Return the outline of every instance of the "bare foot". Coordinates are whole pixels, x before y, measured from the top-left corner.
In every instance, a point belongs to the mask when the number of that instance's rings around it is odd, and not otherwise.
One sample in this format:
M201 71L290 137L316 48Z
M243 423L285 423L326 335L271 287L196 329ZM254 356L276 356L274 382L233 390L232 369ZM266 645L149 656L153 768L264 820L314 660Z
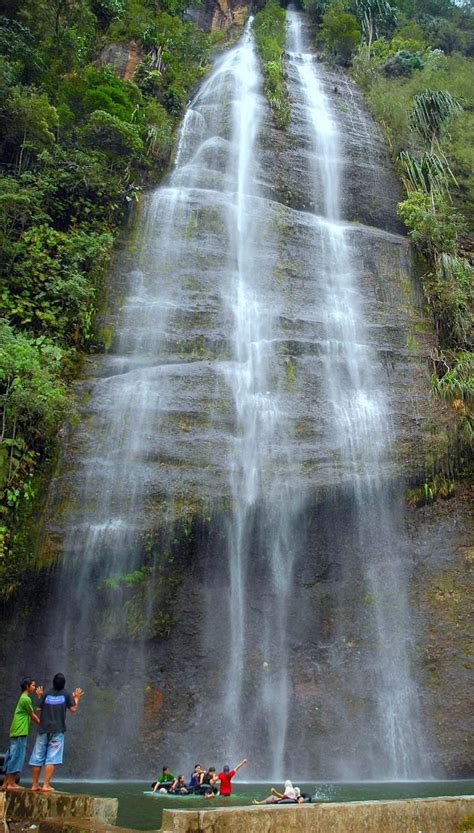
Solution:
M16 784L8 785L6 788L7 791L23 791L25 788L15 783Z
M55 790L52 786L48 785L43 785L43 786L41 789L42 792L54 792Z
M41 788L39 784L37 785L32 785L31 790L32 791L41 791Z

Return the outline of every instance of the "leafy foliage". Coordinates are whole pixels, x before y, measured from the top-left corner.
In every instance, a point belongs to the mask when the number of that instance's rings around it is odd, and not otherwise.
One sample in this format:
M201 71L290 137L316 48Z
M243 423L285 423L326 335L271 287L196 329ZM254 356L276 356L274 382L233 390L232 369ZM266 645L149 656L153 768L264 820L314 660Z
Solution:
M435 313L435 318L442 342L455 348L472 348L473 341L474 283L474 270L467 260L458 256L441 253L436 256L434 270L428 273L424 280L426 292Z
M42 463L50 454L62 421L74 413L68 386L82 352L95 344L94 318L100 301L102 283L116 233L130 202L134 201L149 172L156 176L167 166L173 146L177 122L192 88L208 67L210 53L218 37L206 34L184 19L186 5L180 0L166 0L158 6L148 0L14 0L0 4L0 276L0 515L0 595L10 595L19 583L28 545L21 521L35 497ZM143 59L135 80L121 79L109 66L101 66L102 48L118 40L125 44L134 38Z
M66 414L72 411L66 388L61 378L62 365L66 354L50 340L44 337L34 338L16 331L4 320L0 322L0 383L2 394L2 440L9 436L11 441L18 442L18 430L20 425L24 434L23 440L39 448L50 439L52 432L56 430Z
M361 31L356 17L344 10L344 6L340 0L333 0L322 16L321 38L338 61L344 65L347 65L353 52L360 41Z
M399 204L399 214L409 230L410 237L421 251L429 257L434 257L437 252L446 252L450 254L456 254L459 234L466 229L462 218L454 212L451 205L439 195L435 196L419 191L412 191L405 200Z
M383 66L383 71L386 76L391 77L409 76L414 69L422 69L424 65L422 53L415 51L411 51L407 49L401 49L389 57Z

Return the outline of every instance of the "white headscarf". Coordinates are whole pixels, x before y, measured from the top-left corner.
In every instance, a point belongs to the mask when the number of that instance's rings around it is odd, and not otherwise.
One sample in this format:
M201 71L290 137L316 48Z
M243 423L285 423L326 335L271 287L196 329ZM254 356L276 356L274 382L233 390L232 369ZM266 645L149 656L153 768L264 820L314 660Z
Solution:
M285 798L292 799L296 799L296 794L291 781L287 780L286 782L285 780L284 790L284 794Z

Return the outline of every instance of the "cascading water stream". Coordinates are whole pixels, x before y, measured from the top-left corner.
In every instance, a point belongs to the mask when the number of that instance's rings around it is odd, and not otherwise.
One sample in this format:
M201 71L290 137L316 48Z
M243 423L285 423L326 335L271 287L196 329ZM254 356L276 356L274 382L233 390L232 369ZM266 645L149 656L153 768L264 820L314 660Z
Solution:
M393 439L386 393L377 382L373 370L376 357L369 343L357 287L357 262L352 251L347 228L341 221L340 209L343 163L341 152L342 140L313 56L304 50L301 19L297 12L288 11L290 72L297 79L312 149L313 196L316 206L320 252L317 267L326 277L323 304L325 337L321 345L321 357L328 398L333 414L332 431L345 461L356 512L358 545L364 556L359 565L373 608L372 620L366 624L365 640L372 639L375 647L370 665L363 667L363 674L375 705L370 732L381 750L385 748L383 770L386 777L406 778L423 768L424 741L420 728L419 704L409 665L409 645L412 632L407 594L408 549L401 526L398 507L391 501L382 476L382 461L389 454Z
M278 392L271 390L270 369L274 360L274 315L259 287L258 270L271 271L273 255L266 259L259 254L260 239L259 235L266 206L257 186L259 164L256 142L260 130L264 103L261 92L261 82L252 35L248 32L235 54L232 145L235 158L235 194L229 210L229 256L228 269L231 279L228 302L234 324L233 333L234 360L225 365L224 374L233 396L236 414L236 434L230 447L230 482L233 508L228 521L227 553L229 566L229 641L224 674L226 741L230 758L239 757L242 745L242 726L249 724L248 695L244 690L249 650L254 648L251 635L254 630L250 602L251 535L260 535L257 505L263 502L267 513L269 485L277 470L282 453L275 440L284 431L285 417L279 406ZM262 652L262 676L257 685L263 705L256 721L256 730L266 733L272 775L282 771L287 715L287 681L285 612L289 581L283 569L281 554L293 507L285 500L285 485L273 489L273 502L279 508L279 520L258 553L271 564L268 579L270 591L280 604L280 614L273 617L273 628L260 633L259 646Z

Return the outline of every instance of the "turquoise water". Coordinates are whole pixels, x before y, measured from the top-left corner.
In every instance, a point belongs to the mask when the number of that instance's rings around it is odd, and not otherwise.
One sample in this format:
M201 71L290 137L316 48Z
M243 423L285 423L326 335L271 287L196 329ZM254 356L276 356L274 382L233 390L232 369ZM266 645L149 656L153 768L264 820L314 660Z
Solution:
M234 794L228 799L217 798L210 800L192 797L175 798L165 796L155 797L144 795L144 790L150 790L150 784L141 782L76 782L55 783L56 788L69 792L78 792L101 796L115 797L119 799L118 825L141 830L155 830L161 827L162 808L179 808L184 809L247 805L255 798L261 799L268 795L271 784L260 783L254 784L234 782ZM340 782L326 783L322 782L298 783L302 790L312 795L314 801L327 802L339 802L461 795L474 795L474 780L447 781L413 782L384 782L344 783ZM282 789L282 784L275 784L276 789Z

